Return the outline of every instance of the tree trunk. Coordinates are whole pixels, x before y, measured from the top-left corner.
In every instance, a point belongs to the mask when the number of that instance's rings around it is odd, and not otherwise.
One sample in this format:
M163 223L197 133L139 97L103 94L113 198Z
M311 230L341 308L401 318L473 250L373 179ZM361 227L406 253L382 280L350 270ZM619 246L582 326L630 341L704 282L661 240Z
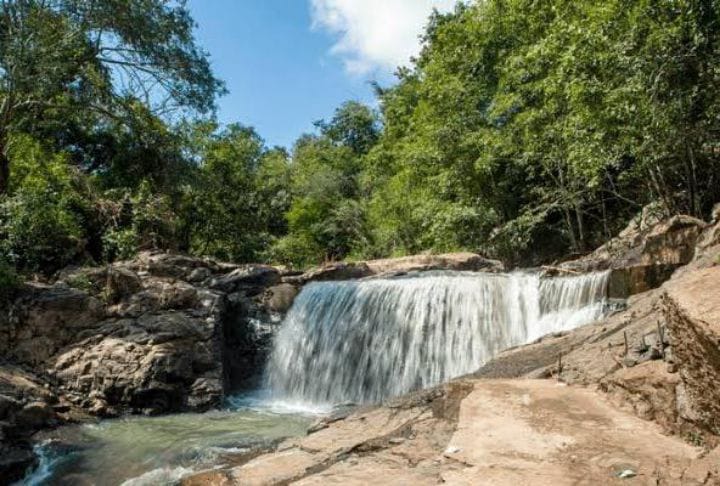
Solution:
M577 239L578 249L582 253L585 249L586 245L586 241L584 225L584 219L582 211L579 203L575 203L575 212L578 229L578 241Z
M6 154L4 146L0 145L0 195L3 195L7 193L9 187L10 167L10 162Z
M688 182L690 190L690 199L691 215L698 217L702 217L699 198L696 163L694 153L692 146L688 143L689 173L689 180Z
M563 211L565 218L566 225L568 230L571 242L571 245L573 252L578 252L578 244L573 225L572 220L571 214L567 206L563 206Z

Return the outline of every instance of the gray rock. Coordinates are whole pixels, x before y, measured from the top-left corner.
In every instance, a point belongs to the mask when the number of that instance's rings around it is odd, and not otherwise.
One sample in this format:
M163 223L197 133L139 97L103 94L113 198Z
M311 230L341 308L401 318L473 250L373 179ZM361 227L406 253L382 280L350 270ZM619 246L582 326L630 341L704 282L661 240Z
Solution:
M269 311L284 314L288 312L299 292L298 288L294 285L285 283L268 288L263 297L263 301L266 307Z
M14 420L17 427L34 429L38 429L48 425L55 419L55 414L52 408L45 402L36 401L26 405L15 414Z
M229 273L211 280L209 287L214 290L230 293L236 292L242 290L256 294L266 287L279 283L280 279L280 275L277 269L264 265L249 265L236 269Z

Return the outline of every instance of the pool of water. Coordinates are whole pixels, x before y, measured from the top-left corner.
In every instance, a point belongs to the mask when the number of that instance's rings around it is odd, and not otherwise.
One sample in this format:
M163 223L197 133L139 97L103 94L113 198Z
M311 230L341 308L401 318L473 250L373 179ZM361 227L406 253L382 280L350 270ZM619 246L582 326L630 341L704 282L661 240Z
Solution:
M170 485L192 472L220 466L226 457L286 437L305 435L308 425L323 411L303 407L295 409L292 404L268 403L256 397L237 397L229 401L228 409L200 414L182 414L157 417L133 417L102 421L96 424L66 426L46 434L36 447L41 460L40 467L19 484L31 486L48 484L81 486L90 485L106 486Z

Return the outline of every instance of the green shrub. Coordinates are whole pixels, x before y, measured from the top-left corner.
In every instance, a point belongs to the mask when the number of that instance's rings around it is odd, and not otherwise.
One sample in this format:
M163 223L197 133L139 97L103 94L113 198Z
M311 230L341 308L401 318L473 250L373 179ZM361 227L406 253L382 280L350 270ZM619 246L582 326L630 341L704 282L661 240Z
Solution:
M12 298L21 283L21 280L13 266L3 259L0 258L0 302L5 302Z
M323 249L319 247L310 235L306 234L292 234L279 239L270 247L265 256L265 260L275 263L289 266L290 268L302 269L322 262L323 254Z
M128 231L119 236L120 241L127 245L125 249L129 250L129 245L134 237L139 249L161 249L165 250L176 249L177 244L178 220L177 216L173 210L170 198L166 195L154 193L149 181L143 181L132 199L132 232L136 235L134 236Z
M130 259L136 255L138 251L139 238L134 228L127 228L123 229L111 228L102 236L103 248L103 256L105 261L109 262L117 260L125 260Z
M80 192L82 184L79 180L81 176L67 162L63 156L49 154L41 149L37 143L21 137L13 146L12 159L14 172L10 194L0 202L0 253L10 257L19 269L25 271L50 273L70 263L82 254L85 246L85 235L83 227L83 216L87 211L87 198Z

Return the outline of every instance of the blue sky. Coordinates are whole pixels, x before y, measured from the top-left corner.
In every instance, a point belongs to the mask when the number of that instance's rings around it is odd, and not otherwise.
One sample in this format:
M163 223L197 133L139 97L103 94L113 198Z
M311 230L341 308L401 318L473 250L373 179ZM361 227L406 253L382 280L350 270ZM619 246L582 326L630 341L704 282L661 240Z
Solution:
M189 6L199 26L196 34L198 42L210 53L214 70L226 83L230 93L220 100L219 117L222 123L238 122L255 127L270 146L279 145L289 147L301 133L313 130L313 121L330 117L337 106L349 99L375 104L370 81L375 80L385 85L392 84L394 67L405 62L417 49L417 38L432 7L448 8L453 0L189 0Z

